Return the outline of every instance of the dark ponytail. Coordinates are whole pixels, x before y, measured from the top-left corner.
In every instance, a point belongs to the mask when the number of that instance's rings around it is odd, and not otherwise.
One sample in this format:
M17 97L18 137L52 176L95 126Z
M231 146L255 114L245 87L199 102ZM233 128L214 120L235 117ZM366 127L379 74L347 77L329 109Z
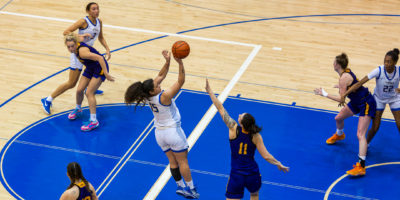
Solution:
M255 134L260 132L262 129L262 128L256 125L255 119L251 114L247 113L243 116L243 117L241 121L241 125L242 124L245 131L249 132L249 133L251 136Z
M153 91L154 87L153 79L148 79L144 81L143 82L143 83L139 81L134 83L128 87L125 93L125 102L128 106L129 105L133 103L136 103L135 108L141 103L143 103L143 107L145 104L145 100L151 97L150 92L151 91Z
M346 69L348 65L348 56L344 53L341 54L337 56L336 57L335 59L336 63L340 65L342 69Z
M91 2L87 4L86 9L87 12L90 11L91 6L93 5L97 5L98 7L98 4L94 2Z
M92 193L92 191L90 190L88 181L84 178L81 168L79 164L75 162L72 162L68 164L67 169L67 173L70 178L71 182L67 189L69 189L73 187L76 181L81 180L85 183L87 191L90 193Z
M399 53L399 49L395 48L394 49L386 53L386 56L390 56L395 63L397 62L399 57L398 58Z

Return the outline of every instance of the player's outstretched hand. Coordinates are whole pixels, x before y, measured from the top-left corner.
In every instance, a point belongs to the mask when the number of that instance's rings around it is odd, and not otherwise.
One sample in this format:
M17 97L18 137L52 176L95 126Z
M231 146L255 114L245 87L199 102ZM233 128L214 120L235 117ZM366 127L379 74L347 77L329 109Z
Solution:
M171 54L168 50L164 50L163 49L162 54L167 62L170 62Z
M284 173L289 172L289 167L284 166L284 165L281 164L277 166L279 170L284 172L286 172Z

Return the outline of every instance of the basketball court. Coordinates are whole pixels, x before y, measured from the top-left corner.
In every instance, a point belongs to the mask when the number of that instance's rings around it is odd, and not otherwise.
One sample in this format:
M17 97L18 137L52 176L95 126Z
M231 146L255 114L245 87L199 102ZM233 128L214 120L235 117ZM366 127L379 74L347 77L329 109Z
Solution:
M104 36L111 50L110 71L117 81L102 83L103 95L97 97L97 112L101 126L90 132L80 132L80 126L87 121L89 110L85 107L83 117L71 122L66 117L75 105L75 87L54 100L51 116L43 112L40 99L47 96L61 83L68 79L69 54L63 42L62 32L77 20L85 16L86 1L74 1L56 2L40 0L0 0L0 57L2 61L0 77L0 110L1 178L0 199L43 199L43 193L50 199L58 199L70 182L66 174L67 163L74 161L80 163L86 178L93 184L100 199L184 199L175 194L176 185L169 172L168 160L155 141L152 114L147 106L135 109L123 103L125 89L133 82L154 77L165 63L160 51L170 48L175 41L184 40L190 44L191 54L183 60L186 71L186 83L175 99L182 117L182 127L190 143L189 161L193 178L202 199L223 199L230 170L230 150L227 129L204 89L206 77L210 80L211 86L233 118L244 112L251 113L263 128L262 134L268 151L291 170L284 174L255 153L262 177L261 199L398 199L400 179L399 135L390 110L386 109L380 129L368 149L366 177L350 178L344 174L357 161L358 145L356 134L358 116L345 120L346 139L334 145L327 146L324 141L336 131L334 117L340 109L334 101L314 95L313 88L323 87L330 93L338 93L333 87L339 78L332 65L335 56L345 51L349 56L351 68L360 79L382 63L386 52L399 46L397 33L400 6L397 1L338 1L334 2L316 1L178 1L168 0L146 1L98 1ZM178 64L171 60L170 72L161 87L167 88L177 80ZM94 47L104 54L104 49L97 41ZM366 84L371 92L375 86L375 80ZM245 199L249 199L249 194L245 193ZM85 98L83 106L88 106Z

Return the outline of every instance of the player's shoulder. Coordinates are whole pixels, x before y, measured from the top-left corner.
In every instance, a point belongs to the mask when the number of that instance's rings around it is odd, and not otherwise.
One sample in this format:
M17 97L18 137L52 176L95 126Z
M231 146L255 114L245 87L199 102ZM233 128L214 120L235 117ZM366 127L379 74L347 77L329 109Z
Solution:
M62 195L60 199L64 200L65 198L65 200L68 199L77 198L79 195L79 190L78 186L74 185L74 186L66 190Z

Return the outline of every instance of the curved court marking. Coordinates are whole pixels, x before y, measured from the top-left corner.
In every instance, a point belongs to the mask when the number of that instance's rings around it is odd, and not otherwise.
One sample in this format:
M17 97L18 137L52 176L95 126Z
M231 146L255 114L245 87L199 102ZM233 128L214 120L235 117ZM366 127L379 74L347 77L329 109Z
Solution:
M180 5L190 7L206 10L214 12L232 15L248 17L257 18L266 18L265 16L261 16L251 15L239 13L232 12L219 10L190 4L183 3L171 0L165 0L165 1ZM286 21L300 22L311 23L331 24L339 24L358 25L399 25L400 23L356 23L336 22L332 22L314 21L298 20L294 20L286 19Z
M59 116L70 112L73 110L68 110L63 112L62 112L49 116L38 121L26 127L19 132L15 135L5 144L0 153L1 154L0 167L1 177L0 181L2 182L5 187L6 185L5 189L11 193L15 198L20 199L24 199L16 193L11 187L8 183L4 175L3 166L3 164L4 158L9 148L19 137L32 128L42 123ZM122 103L117 103L115 104L108 104L98 105L97 107L99 108L104 107L108 107L126 105ZM83 110L88 110L89 108L84 106Z
M340 177L330 185L326 192L324 196L324 200L328 200L329 195L336 184L346 177L350 175L347 174L344 174L344 175ZM366 169L380 166L389 165L400 165L400 162L386 162L388 163L373 164L375 165L366 166Z

